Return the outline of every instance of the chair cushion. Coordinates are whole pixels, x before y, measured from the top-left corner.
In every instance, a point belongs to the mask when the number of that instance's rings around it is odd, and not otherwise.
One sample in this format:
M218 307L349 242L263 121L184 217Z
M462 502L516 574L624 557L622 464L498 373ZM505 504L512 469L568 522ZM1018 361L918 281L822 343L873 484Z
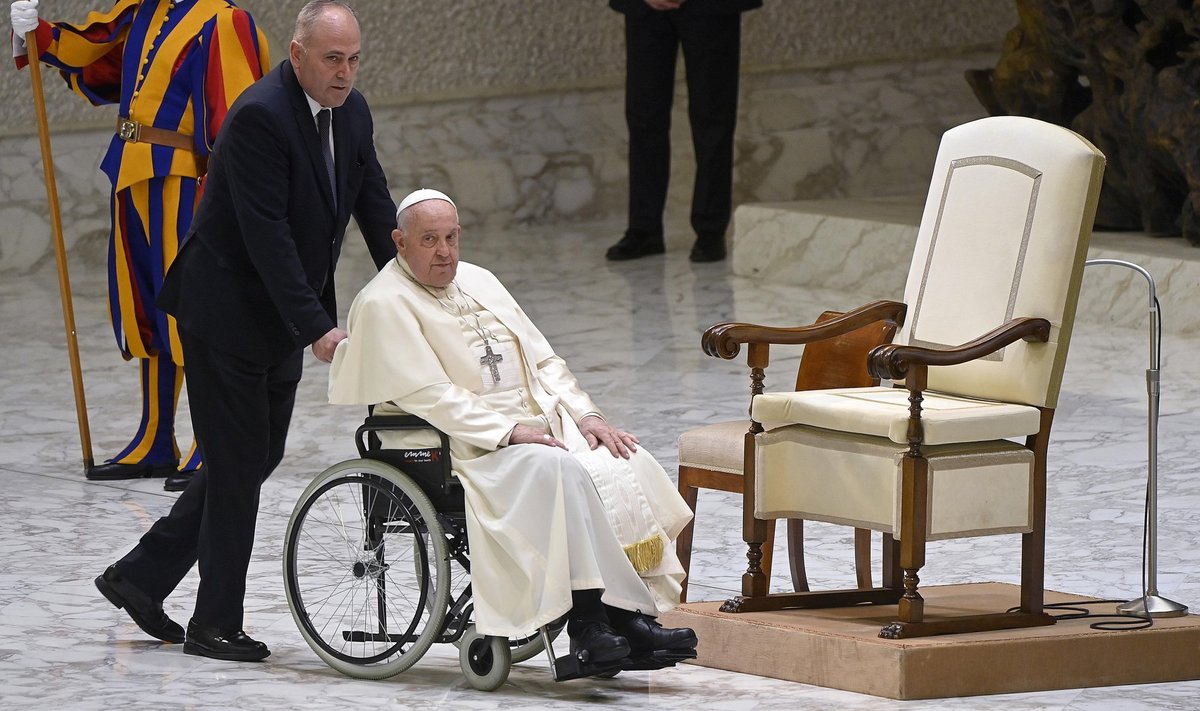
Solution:
M768 430L792 424L806 425L836 431L886 438L901 444L907 443L909 392L903 388L881 387L826 390L762 394L754 397L751 416ZM1038 432L1040 425L1040 410L1031 406L972 399L926 391L922 404L922 420L924 427L924 443L931 445L992 440L1026 436Z
M759 518L800 518L871 529L901 537L903 463L906 446L881 438L853 435L796 425L776 429L756 435L756 503L754 515ZM928 462L927 509L929 513L926 537L930 540L1011 533L1028 533L1032 528L1033 452L1011 441L999 441L951 444L922 448Z
M744 437L749 429L751 423L747 420L717 423L687 430L678 438L679 465L734 474L742 474L744 467Z

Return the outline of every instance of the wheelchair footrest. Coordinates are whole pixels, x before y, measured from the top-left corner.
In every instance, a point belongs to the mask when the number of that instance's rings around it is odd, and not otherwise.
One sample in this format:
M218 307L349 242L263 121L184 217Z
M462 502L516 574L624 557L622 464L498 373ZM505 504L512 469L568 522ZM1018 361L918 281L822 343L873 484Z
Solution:
M621 671L624 663L630 660L625 658L611 662L597 664L580 662L574 655L570 654L555 659L553 667L554 671L554 677L556 682L566 681L588 677L608 672Z
M656 670L675 666L678 663L690 659L695 659L697 655L695 649L688 650L657 650L652 653L634 657L628 657L622 661L621 667L622 671L633 671Z

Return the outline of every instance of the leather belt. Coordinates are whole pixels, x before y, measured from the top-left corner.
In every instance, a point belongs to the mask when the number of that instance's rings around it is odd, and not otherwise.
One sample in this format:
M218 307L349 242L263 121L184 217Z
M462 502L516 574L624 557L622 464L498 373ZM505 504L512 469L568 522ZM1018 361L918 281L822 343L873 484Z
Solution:
M194 137L179 132L162 129L138 123L132 120L118 117L117 124L117 135L124 141L133 143L142 142L171 147L189 151L194 151Z

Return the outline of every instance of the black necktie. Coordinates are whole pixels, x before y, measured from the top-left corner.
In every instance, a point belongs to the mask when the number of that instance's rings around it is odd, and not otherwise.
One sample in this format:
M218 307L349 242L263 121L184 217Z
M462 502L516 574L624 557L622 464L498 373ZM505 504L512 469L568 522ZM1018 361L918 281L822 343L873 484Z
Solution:
M336 182L330 136L331 122L331 109L321 109L317 114L319 137L332 195L335 208L337 201Z

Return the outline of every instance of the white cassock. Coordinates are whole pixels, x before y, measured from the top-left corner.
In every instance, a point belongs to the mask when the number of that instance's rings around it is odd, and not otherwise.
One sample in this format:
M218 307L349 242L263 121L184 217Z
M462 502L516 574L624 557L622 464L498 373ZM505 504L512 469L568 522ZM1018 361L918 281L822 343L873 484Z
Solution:
M476 626L481 634L520 637L566 613L572 607L571 590L603 588L602 600L610 606L656 615L677 605L684 572L672 544L692 515L663 468L642 447L627 460L614 456L603 446L592 451L575 423L587 415L601 413L510 294L489 270L460 262L455 282L444 289L423 286L413 278L405 262L397 257L357 295L348 317L349 338L338 346L330 371L329 398L332 404L376 405L376 415L400 412L417 415L450 436L453 469L465 489ZM538 444L507 445L508 435L517 423L540 428L564 442L570 451ZM384 438L385 446L436 446L426 442Z

